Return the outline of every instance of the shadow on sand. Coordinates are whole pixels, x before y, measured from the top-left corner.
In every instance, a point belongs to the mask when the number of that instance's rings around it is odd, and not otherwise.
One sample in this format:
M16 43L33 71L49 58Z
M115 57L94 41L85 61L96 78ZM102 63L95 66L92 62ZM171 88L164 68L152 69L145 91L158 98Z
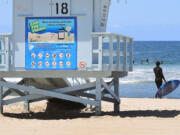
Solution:
M44 112L32 113L34 112L28 113L22 113L18 114L12 113L4 113L4 116L7 117L15 118L20 119L32 119L47 120L51 120L68 119L86 118L89 118L93 116L96 116L94 112L90 113L81 112L77 111L70 111L65 110L67 111L49 112ZM180 111L174 110L164 110L160 111L156 110L138 110L140 111L136 110L138 111L121 111L120 113L116 114L113 112L102 112L102 115L100 116L118 116L122 118L131 117L131 118L136 117L149 117L166 118L172 118L178 116L180 113Z
M70 119L85 118L89 118L97 115L95 114L94 110L96 109L92 108L90 109L85 108L85 106L81 104L77 103L76 104L68 101L65 101L53 99L53 100L47 103L47 106L45 111L43 112L38 112L38 110L34 110L33 109L31 110L35 112L25 113L6 113L2 114L6 117L21 119L30 119L49 120ZM101 116L111 116L124 118L129 117L133 118L138 117L148 117L167 118L172 118L177 116L180 115L180 110L132 110L130 111L120 111L119 113L109 112L102 112Z

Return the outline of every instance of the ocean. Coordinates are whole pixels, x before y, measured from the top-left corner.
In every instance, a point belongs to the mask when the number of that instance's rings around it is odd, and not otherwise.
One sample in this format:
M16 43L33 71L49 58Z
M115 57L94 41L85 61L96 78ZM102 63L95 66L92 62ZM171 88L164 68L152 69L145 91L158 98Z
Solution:
M135 41L134 44L134 68L133 72L130 72L127 77L121 78L120 79L120 97L133 98L154 98L155 94L157 90L156 86L154 82L154 76L153 69L157 60L161 61L163 63L161 66L163 69L164 75L167 81L168 80L172 80L176 79L180 80L180 41ZM180 98L180 87L166 97L164 98Z

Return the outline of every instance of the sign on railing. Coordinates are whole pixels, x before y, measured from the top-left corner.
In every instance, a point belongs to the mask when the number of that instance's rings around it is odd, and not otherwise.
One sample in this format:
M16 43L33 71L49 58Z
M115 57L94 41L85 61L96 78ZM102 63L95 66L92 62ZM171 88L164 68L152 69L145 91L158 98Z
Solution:
M74 17L65 17L67 18L59 17L49 17L51 18L45 17L30 17L26 18L26 69L29 70L75 70L77 67L77 27L76 18Z

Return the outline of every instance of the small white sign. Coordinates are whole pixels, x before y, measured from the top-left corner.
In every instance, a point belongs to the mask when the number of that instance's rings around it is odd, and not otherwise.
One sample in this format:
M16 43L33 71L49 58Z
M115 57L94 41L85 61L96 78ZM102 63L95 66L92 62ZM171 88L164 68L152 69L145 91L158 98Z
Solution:
M70 4L71 4L70 0L53 0L52 7L52 13L53 11L52 15L55 16L70 16L70 10L71 12L70 6L71 8Z

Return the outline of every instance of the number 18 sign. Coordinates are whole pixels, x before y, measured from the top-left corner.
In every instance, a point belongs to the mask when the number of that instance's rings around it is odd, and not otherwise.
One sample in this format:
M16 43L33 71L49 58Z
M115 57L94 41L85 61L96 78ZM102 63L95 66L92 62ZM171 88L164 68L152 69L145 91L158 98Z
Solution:
M53 16L70 16L70 0L54 0L52 8L53 7L52 11L53 9L52 13L53 11Z

